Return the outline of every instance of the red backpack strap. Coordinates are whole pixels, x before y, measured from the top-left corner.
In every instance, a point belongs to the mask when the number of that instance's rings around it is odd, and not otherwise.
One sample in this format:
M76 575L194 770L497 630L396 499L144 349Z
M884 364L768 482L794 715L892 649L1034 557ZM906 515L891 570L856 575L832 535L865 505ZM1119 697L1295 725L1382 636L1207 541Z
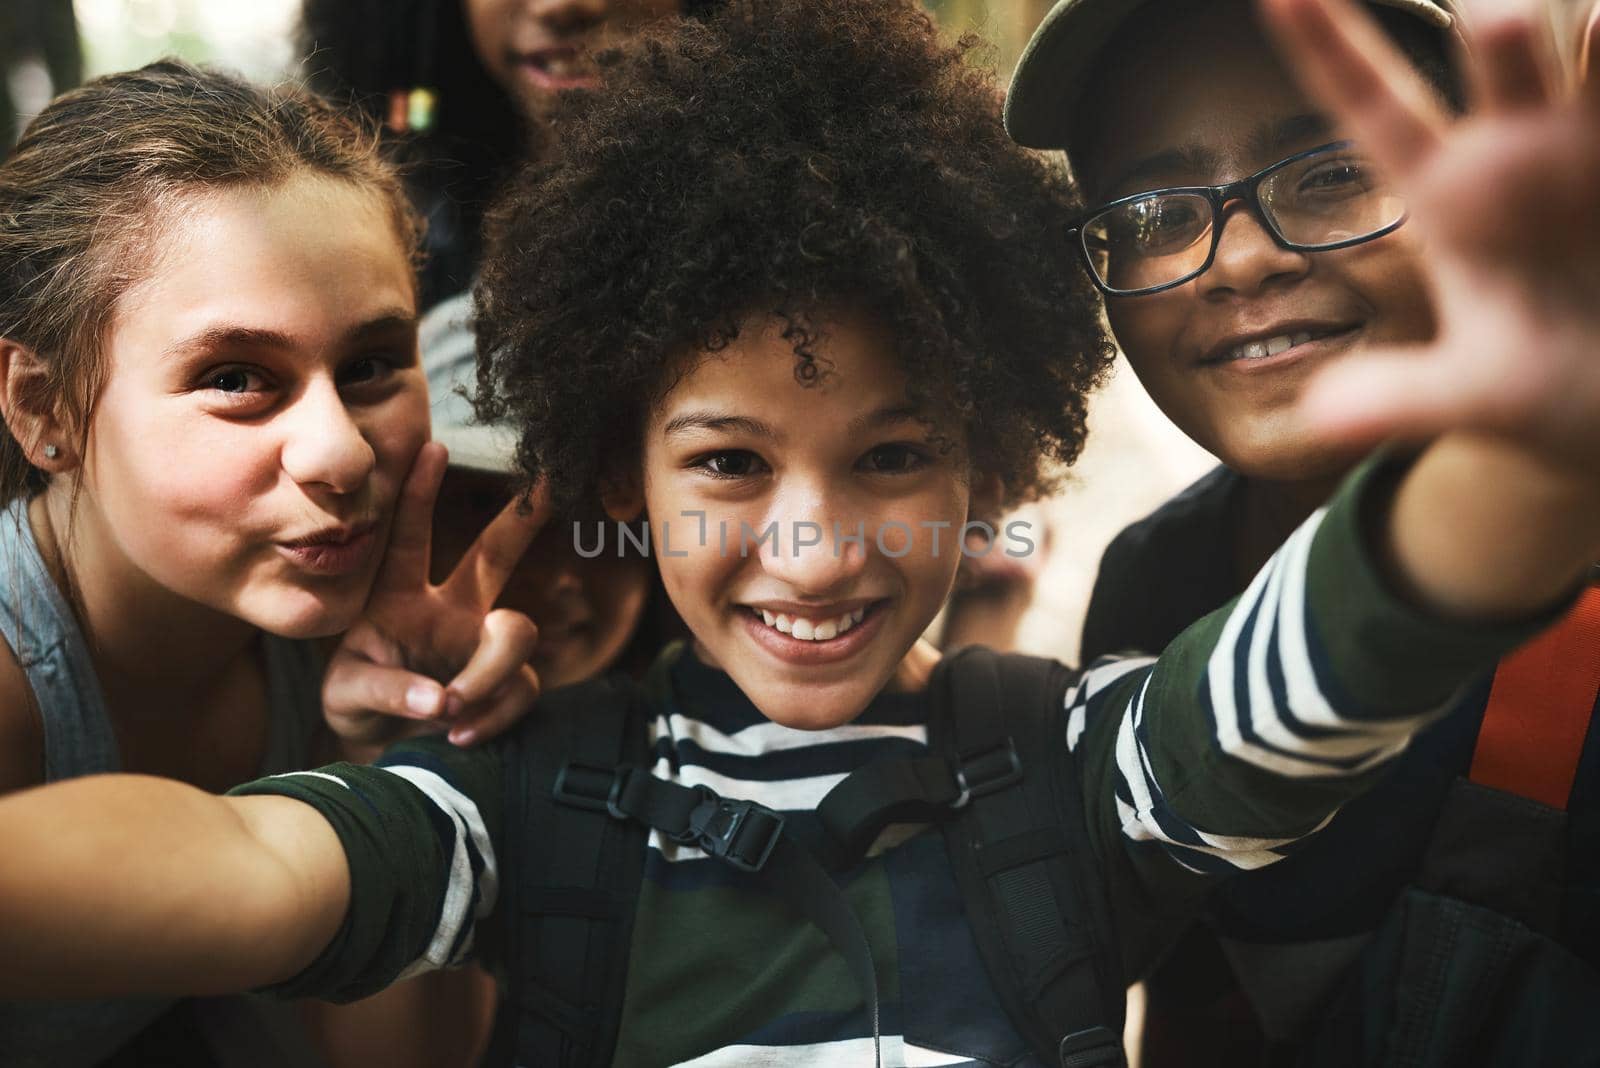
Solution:
M1565 810L1600 689L1600 587L1591 583L1572 610L1554 627L1502 660L1496 671L1469 774L1473 781Z

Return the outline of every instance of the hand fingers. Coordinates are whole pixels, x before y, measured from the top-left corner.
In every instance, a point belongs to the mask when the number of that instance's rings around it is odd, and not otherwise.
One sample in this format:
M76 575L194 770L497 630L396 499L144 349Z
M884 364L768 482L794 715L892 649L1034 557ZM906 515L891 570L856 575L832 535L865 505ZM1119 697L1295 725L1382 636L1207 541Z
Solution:
M1261 0L1266 25L1277 41L1286 63L1311 95L1346 125L1374 161L1392 176L1402 178L1432 155L1448 122L1439 98L1366 12L1348 0Z
M334 661L350 656L383 666L398 666L404 663L404 651L377 627L363 619L343 635L334 654Z
M1452 429L1461 429L1478 420L1472 385L1455 367L1431 360L1422 350L1355 353L1323 369L1308 383L1297 408L1312 435L1354 447L1368 447L1389 439L1422 440Z
M1600 108L1600 0L1595 0L1579 35L1579 48L1576 66L1576 74L1582 94L1591 106Z
M1543 27L1524 17L1498 19L1473 34L1475 49L1469 67L1475 110L1482 113L1518 111L1546 105L1554 99L1558 83L1552 46Z
M531 668L525 666L478 710L473 710L463 716L449 730L448 741L459 746L469 746L498 736L517 723L536 704L540 689L537 677Z
M498 597L528 549L550 517L549 493L545 484L540 483L527 498L525 507L522 499L513 500L486 526L463 556L444 584L449 596L466 596L481 608L488 608Z
M468 662L448 685L450 699L468 705L484 700L504 684L526 664L537 642L537 627L524 614L500 608L484 616L479 643Z
M363 721L373 714L419 720L435 719L442 715L446 707L446 688L433 679L400 668L380 665L352 656L337 656L331 664L323 686L324 712L330 723L342 736L348 736L349 730L340 730L341 723L348 725L353 719Z
M440 443L428 442L419 451L399 495L383 564L374 591L418 590L427 584L431 545L431 528L434 508L447 466L447 450Z

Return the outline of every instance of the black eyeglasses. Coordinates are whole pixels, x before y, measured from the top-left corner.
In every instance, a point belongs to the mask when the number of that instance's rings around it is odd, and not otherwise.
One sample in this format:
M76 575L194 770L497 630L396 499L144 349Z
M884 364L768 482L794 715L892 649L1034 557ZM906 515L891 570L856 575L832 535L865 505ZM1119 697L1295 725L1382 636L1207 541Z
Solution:
M1390 233L1406 220L1405 200L1387 186L1349 140L1325 144L1289 157L1247 177L1224 185L1164 188L1121 198L1087 212L1068 232L1076 237L1096 285L1109 296L1146 295L1177 287L1201 275L1212 266L1225 220L1225 206L1242 199L1282 248L1298 251L1324 251L1356 245Z

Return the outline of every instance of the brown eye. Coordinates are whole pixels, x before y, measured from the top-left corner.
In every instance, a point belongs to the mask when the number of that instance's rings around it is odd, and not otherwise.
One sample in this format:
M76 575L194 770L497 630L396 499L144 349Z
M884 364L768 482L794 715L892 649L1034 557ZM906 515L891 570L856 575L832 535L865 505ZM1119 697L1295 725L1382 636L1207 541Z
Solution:
M725 478L737 478L746 477L758 473L762 466L761 460L753 453L741 449L710 454L698 461L698 465L714 476Z
M364 356L352 361L341 368L339 375L339 385L344 386L357 386L381 381L394 371L395 363L390 359L381 355Z
M866 469L874 473L891 474L906 473L920 468L926 461L925 454L908 445L893 444L875 447L867 453L862 462Z
M244 394L261 390L266 387L264 377L260 373L244 367L227 367L217 369L208 373L204 380L204 388L227 394Z

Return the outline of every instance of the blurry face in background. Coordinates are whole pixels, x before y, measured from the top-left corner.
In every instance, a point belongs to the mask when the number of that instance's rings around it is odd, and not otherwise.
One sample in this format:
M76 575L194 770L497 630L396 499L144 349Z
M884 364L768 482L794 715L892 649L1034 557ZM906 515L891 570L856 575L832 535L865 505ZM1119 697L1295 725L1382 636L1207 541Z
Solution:
M681 13L682 0L461 0L475 51L489 74L533 119L546 114L560 91L598 88L600 83L592 58L594 53L617 45L650 21Z
M521 611L535 622L540 630L532 664L546 690L575 683L602 673L615 663L640 623L648 597L652 563L640 555L617 558L618 536L609 531L603 554L588 560L575 553L571 522L552 520L530 547L496 605ZM433 579L438 582L448 575L476 537L508 501L513 488L508 476L453 466L448 469L435 511L433 538ZM594 523L585 524L582 544L588 549L597 543Z
M1351 248L1307 254L1281 249L1248 208L1230 204L1213 266L1198 278L1164 293L1107 300L1112 331L1151 397L1183 431L1234 469L1258 478L1292 481L1333 478L1353 461L1303 428L1294 410L1305 383L1321 364L1359 346L1404 344L1428 339L1434 327L1431 303L1423 284L1421 254L1407 228ZM1341 138L1340 131L1323 121L1264 39L1246 0L1220 0L1203 4L1157 3L1145 8L1101 63L1094 94L1103 100L1095 126L1074 150L1074 162L1092 204L1162 187L1219 184L1246 176L1287 156ZM1246 343L1310 334L1313 339L1268 356L1247 356Z

